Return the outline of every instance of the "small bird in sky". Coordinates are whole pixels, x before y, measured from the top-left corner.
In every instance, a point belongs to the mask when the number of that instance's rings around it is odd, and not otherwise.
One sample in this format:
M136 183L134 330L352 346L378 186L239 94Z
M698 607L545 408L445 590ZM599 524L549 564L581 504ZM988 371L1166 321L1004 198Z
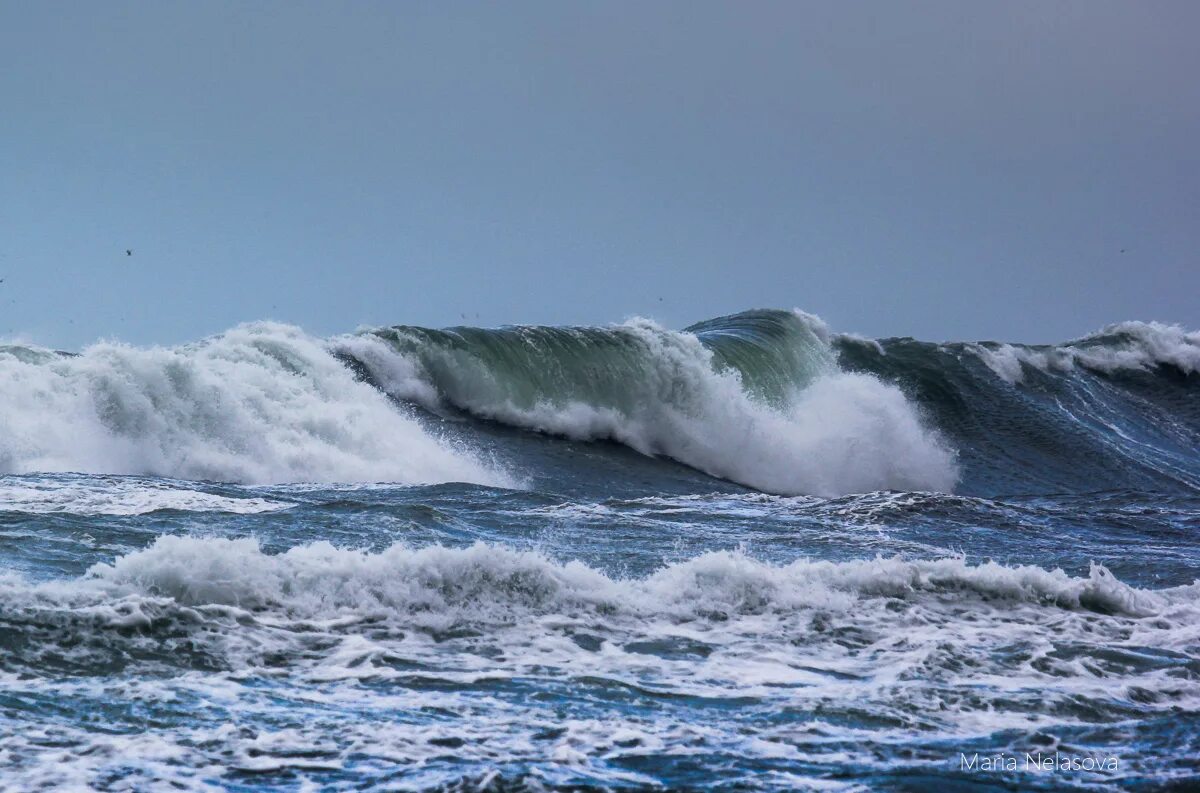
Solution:
M127 256L132 256L132 249L126 249L126 251L125 251Z

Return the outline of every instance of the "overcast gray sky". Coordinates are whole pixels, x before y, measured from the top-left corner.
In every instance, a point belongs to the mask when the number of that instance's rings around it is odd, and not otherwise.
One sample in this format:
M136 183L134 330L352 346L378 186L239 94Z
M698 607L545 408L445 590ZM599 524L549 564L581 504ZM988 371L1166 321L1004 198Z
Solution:
M1061 340L1122 319L1159 319L1200 327L1200 3L1192 2L626 2L588 3L0 2L0 334L73 349L102 336L139 343L188 341L248 320L273 317L325 335L369 324L603 323L643 314L673 326L752 307L802 307L842 330L937 339Z

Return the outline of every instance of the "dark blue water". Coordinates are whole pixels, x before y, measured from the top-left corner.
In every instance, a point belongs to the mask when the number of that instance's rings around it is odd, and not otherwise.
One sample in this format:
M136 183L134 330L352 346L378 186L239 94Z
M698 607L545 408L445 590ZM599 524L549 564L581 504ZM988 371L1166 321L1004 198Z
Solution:
M96 789L700 790L1159 789L1200 784L1200 451L1200 340L1173 327L1128 324L1055 348L839 338L805 315L761 311L672 333L642 322L611 329L391 330L321 341L284 326L258 324L172 351L97 346L74 358L26 347L0 349L0 787L7 790Z

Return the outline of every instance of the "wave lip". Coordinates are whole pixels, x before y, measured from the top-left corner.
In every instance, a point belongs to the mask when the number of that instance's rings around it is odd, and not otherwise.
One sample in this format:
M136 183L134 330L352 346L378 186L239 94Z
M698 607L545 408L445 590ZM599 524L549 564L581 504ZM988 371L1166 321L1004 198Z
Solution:
M669 457L715 476L774 493L831 496L881 489L952 490L958 475L953 453L900 390L868 375L841 372L824 323L801 312L757 311L708 321L676 333L642 318L608 328L511 327L491 330L462 328L439 331L408 327L387 328L335 341L336 350L365 369L371 380L397 398L412 400L438 413L448 408L502 423L579 440L614 439L644 454Z

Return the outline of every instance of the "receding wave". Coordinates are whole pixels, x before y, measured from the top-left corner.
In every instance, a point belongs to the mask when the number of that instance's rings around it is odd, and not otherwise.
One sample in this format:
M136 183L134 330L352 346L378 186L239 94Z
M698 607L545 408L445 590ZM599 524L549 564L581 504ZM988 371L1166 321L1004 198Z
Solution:
M166 597L186 606L225 605L252 610L273 610L304 618L328 617L353 612L468 622L510 621L519 613L567 614L585 610L600 614L724 620L741 615L790 612L816 608L845 610L860 600L965 593L970 596L1145 617L1161 613L1179 602L1191 604L1197 597L1196 586L1154 591L1137 589L1120 582L1101 566L1094 566L1086 579L1034 566L1007 566L991 562L971 566L961 557L924 560L893 558L840 562L801 560L778 566L737 553L713 552L668 566L644 579L615 579L580 562L558 563L540 554L481 543L467 548L393 546L379 553L340 549L326 542L294 547L283 554L265 554L253 538L232 539L162 536L149 548L92 568L90 581L102 583L111 593Z
M133 516L167 510L193 512L223 512L233 514L250 514L285 510L296 505L290 502L253 496L230 497L189 489L184 482L173 482L156 478L110 477L107 482L83 475L52 475L42 476L0 477L0 513Z

